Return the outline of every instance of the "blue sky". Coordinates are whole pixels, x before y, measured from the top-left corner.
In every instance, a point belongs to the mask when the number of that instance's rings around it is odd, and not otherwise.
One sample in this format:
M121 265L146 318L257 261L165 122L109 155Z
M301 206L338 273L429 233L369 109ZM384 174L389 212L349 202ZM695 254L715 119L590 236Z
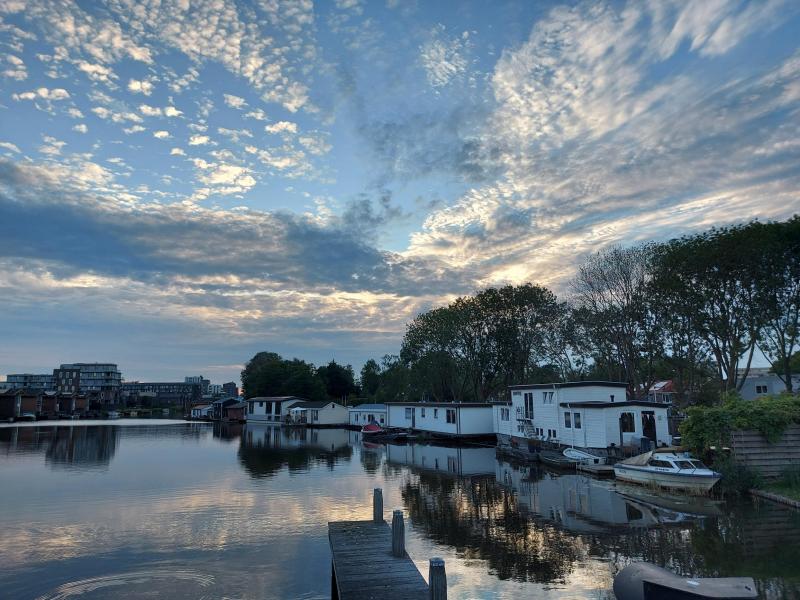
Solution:
M216 381L236 379L244 361L261 349L322 363L333 358L359 367L365 359L397 352L405 323L419 311L488 285L534 281L561 292L583 256L613 244L662 239L716 225L752 219L782 219L800 210L800 5L790 1L517 2L313 1L137 1L79 2L0 0L0 316L0 372L42 372L61 362L116 360L128 379L174 379L200 372Z

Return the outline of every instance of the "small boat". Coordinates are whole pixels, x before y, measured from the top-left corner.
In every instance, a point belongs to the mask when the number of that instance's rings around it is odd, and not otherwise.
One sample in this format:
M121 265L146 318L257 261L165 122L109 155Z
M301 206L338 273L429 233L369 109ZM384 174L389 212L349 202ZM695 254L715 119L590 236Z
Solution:
M36 421L36 416L34 413L28 412L24 412L15 420L20 421Z
M564 456L564 454L554 451L549 451L545 450L538 453L538 455L540 462L554 468L568 469L574 470L579 462L575 459Z
M720 474L710 469L688 453L675 448L665 448L647 452L622 461L614 465L614 473L616 478L621 480L644 485L653 485L663 488L703 494L708 492L721 478Z
M373 435L378 435L386 433L386 432L381 426L374 422L371 422L361 428L361 433L368 436Z
M563 455L567 458L581 464L606 464L606 458L594 455L585 451L573 448L567 448L563 451Z
M115 411L109 411L107 415L108 420L109 419L118 419L121 417L120 416L119 412Z

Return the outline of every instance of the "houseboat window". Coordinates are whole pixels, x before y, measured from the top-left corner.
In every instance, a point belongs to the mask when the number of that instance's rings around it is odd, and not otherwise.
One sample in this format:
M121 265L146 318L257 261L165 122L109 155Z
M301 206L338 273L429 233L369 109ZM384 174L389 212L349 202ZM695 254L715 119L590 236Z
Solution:
M447 423L456 423L456 413L455 409L447 409L446 412L446 417Z
M668 468L670 469L674 467L670 462L661 460L651 459L648 463L649 466L661 468Z
M565 428L571 428L571 415L569 412L565 412L564 415L564 424Z
M319 411L317 410L312 410L312 420L318 420L319 416Z
M438 409L434 408L434 419L438 419Z
M407 419L411 419L412 413L412 408L405 408L405 418Z
M263 408L264 404L264 402L259 402L259 408Z
M766 385L756 385L756 394L766 394L768 393L768 389Z
M630 412L623 412L620 416L620 428L623 433L631 433L635 432L635 426L634 413Z
M510 419L510 412L508 408L501 408L501 420L505 421L509 421Z
M708 468L705 464L698 460L692 460L690 461L695 468L700 469L708 469Z
M528 419L533 419L533 392L525 392L524 396L525 418Z
M426 414L425 409L423 406L421 409L421 417L424 418Z
M686 460L680 460L675 463L680 469L693 469L695 468L690 461Z
M380 423L383 424L384 422L384 417L380 417Z
M581 428L581 417L580 413L575 412L573 416L574 418L574 428L579 429Z

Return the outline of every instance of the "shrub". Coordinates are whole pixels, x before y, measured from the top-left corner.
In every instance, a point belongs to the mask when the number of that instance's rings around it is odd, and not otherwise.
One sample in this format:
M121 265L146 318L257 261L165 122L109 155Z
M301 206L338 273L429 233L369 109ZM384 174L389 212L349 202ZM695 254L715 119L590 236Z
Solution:
M715 488L716 492L724 496L742 495L747 494L750 489L761 487L763 482L759 474L742 465L736 463L731 455L727 454L718 454L712 463L712 468L721 474L722 478Z

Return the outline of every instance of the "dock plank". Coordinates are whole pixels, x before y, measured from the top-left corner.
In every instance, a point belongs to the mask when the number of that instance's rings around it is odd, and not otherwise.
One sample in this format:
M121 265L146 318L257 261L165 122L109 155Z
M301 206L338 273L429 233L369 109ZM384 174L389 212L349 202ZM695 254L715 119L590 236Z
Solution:
M407 553L402 557L394 557L391 552L392 544L391 529L387 523L375 523L371 521L328 522L329 537L335 582L340 600L356 599L415 600L427 599L429 595L427 584Z

